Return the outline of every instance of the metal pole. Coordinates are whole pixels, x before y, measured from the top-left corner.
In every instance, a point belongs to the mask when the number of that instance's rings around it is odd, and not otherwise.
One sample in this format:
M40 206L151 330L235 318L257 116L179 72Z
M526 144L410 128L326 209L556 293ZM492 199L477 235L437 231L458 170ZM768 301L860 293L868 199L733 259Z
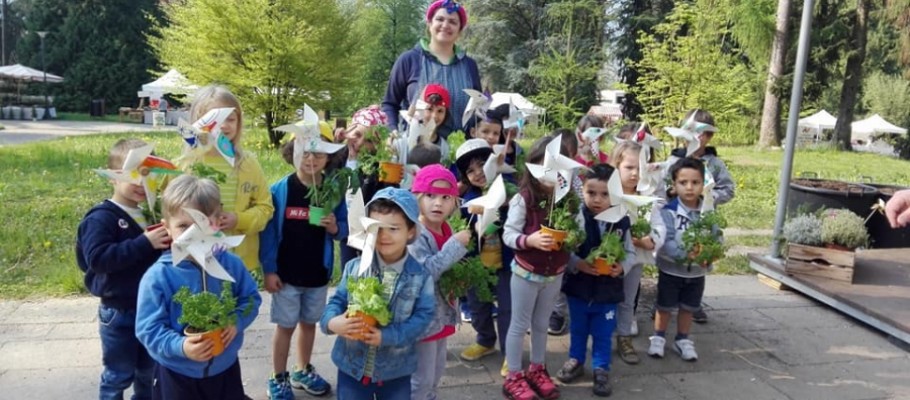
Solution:
M41 58L43 74L43 83L45 95L45 112L41 119L49 119L50 110L49 105L48 91L47 80L47 71L45 59L45 50L44 39L48 32L44 31L40 32L37 32L40 38L41 54Z
M803 91L803 86L810 43L810 37L814 0L804 0L800 30L792 91L791 96L785 143L785 152L780 177L779 191L772 242L772 256L778 256L780 252L780 239L786 215L788 199L788 193L792 172L792 168L797 132L797 126Z
M2 4L0 4L0 12L2 12L2 26L0 26L0 64L7 65L6 60L6 37L7 15L8 6L7 5L8 0L2 0Z

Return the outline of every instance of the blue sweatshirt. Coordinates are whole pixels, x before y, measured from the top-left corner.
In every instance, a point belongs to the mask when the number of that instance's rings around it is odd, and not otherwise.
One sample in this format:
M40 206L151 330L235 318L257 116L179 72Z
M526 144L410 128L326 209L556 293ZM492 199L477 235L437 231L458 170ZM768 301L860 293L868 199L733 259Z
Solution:
M440 84L448 90L453 104L447 109L452 118L446 118L446 122L437 129L437 134L446 139L451 132L462 129L462 117L470 97L462 89L482 90L479 72L476 62L461 49L456 46L454 59L446 64L441 63L428 49L426 39L422 39L415 47L401 54L392 67L386 93L382 102L381 108L387 115L390 129L402 131L404 127L400 126L399 111L406 110L419 94L423 87L431 83Z
M242 346L245 330L257 317L261 300L257 285L239 257L228 252L222 252L216 258L236 282L231 285L233 293L237 300L237 336L225 349L223 353L206 362L199 362L188 359L183 351L185 325L177 322L182 312L182 306L172 301L172 297L181 287L186 286L194 294L202 291L202 277L200 268L186 258L175 266L172 262L172 253L168 251L152 266L141 280L136 321L136 336L152 357L158 364L184 376L198 379L217 375L225 371L237 361L239 351ZM206 274L207 289L219 295L222 289L223 282ZM244 312L251 303L251 310L244 316Z
M108 199L92 208L79 224L76 242L76 258L78 266L85 273L84 280L85 287L94 295L101 298L101 303L109 307L122 310L135 310L140 279L161 255L161 251L153 248L151 243L144 235L144 230L121 208Z

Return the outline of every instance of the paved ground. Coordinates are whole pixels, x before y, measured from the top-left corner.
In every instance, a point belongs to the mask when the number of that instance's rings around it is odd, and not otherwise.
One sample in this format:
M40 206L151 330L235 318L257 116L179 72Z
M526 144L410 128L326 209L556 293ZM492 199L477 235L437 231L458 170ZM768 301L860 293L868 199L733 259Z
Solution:
M64 136L71 136L101 133L126 132L140 132L168 130L174 130L176 127L158 127L154 128L150 125L131 123L120 123L101 121L63 121L59 120L45 121L31 121L1 120L5 129L0 130L0 146L11 145L51 139Z
M910 399L910 356L878 333L801 295L767 288L751 276L709 277L705 299L711 319L711 323L695 326L694 334L700 356L697 363L684 363L672 352L663 360L645 358L639 366L627 366L616 358L613 369L614 399L834 399L843 400L876 399ZM51 398L95 399L100 366L100 345L97 337L96 300L92 298L73 298L30 302L8 301L0 303L0 399ZM500 356L491 356L481 362L468 363L457 360L457 354L473 339L470 325L464 325L450 341L450 353L441 399L501 399ZM242 356L243 374L247 392L257 399L264 399L265 378L270 372L270 344L273 328L268 322L268 295L259 318L248 332ZM318 335L314 363L334 383L335 371L329 356L334 338ZM554 374L566 357L568 337L551 338L548 343L549 370ZM562 387L563 399L591 399L589 369L581 382ZM644 329L636 344L643 351L650 330L643 311L637 318ZM643 308L653 299L653 282L647 282ZM300 391L298 398L309 397Z

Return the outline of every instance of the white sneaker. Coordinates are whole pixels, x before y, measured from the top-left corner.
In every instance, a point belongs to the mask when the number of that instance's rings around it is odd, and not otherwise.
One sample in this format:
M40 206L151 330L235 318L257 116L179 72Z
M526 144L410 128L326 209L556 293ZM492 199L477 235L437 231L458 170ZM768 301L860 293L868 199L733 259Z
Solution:
M633 319L632 323L631 321L630 335L633 336L638 336L639 334L639 330L638 326L637 321Z
M650 345L648 351L648 355L652 357L659 358L664 358L664 350L666 342L665 338L657 336L650 336Z
M694 341L687 339L675 340L675 347L676 351L680 354L681 358L686 361L697 361L698 356L695 350Z

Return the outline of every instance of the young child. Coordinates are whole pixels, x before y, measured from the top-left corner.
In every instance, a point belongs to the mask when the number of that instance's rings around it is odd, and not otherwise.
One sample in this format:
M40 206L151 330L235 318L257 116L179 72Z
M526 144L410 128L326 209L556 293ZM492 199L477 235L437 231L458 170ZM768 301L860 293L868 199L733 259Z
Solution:
M699 109L692 109L684 116L683 121L689 121L691 117L697 123L706 124L699 133L700 148L690 156L703 161L707 169L715 179L715 185L712 190L712 194L715 200L715 206L719 206L732 200L735 195L735 184L730 173L725 164L719 157L716 148L708 145L717 131L713 116L707 111ZM680 159L686 157L686 148L677 148L672 151L670 156L666 162L667 166L672 166ZM694 321L698 323L707 323L708 317L702 306L693 315ZM662 190L658 189L657 193L661 195L665 194L669 195L674 185L671 185L670 190ZM672 181L665 179L661 181L669 185Z
M451 106L451 98L447 89L443 85L433 83L426 86L423 93L424 101L430 105L429 113L434 120L436 127L430 138L430 144L436 145L444 157L448 157L450 150L447 140L438 133L445 124L447 119L451 118L448 111ZM445 164L450 164L453 160L443 160Z
M421 143L417 145L409 152L408 159L409 164L415 165L420 168L435 164L442 164L442 155L439 146L429 143Z
M586 115L579 120L575 133L577 137L578 147L578 154L575 158L578 162L588 167L601 163L608 163L608 156L600 149L605 135L598 136L596 140L590 140L584 134L587 129L592 128L605 128L605 123L603 119L594 115Z
M560 336L566 334L569 328L568 320L570 316L567 301L564 292L560 291L557 296L553 311L549 319L548 330L548 335ZM571 158L578 159L578 142L577 135L569 129L559 128L551 134L554 138L560 137L562 150ZM573 171L572 182L572 188L577 194L579 198L583 198L583 186L582 182L583 174L581 171Z
M256 318L261 300L256 283L239 257L225 251L217 252L214 257L235 281L230 287L236 302L237 324L224 329L221 337L224 343L224 352L217 356L212 356L213 342L202 336L184 336L185 325L178 322L184 308L172 300L172 296L182 287L186 287L193 293L200 293L206 286L210 292L220 293L223 281L202 272L202 267L191 256L175 264L171 252L167 250L145 274L140 282L136 323L136 336L156 362L153 399L224 399L239 400L244 398L238 353L243 344L243 332ZM218 187L213 181L183 174L169 183L162 196L164 225L170 237L177 239L196 223L184 209L189 208L199 211L213 219L217 218L221 205Z
M503 394L510 399L536 399L538 395L545 399L559 398L559 392L549 375L544 364L545 360L548 322L570 255L567 250L551 251L551 246L555 244L553 236L540 231L540 227L546 221L548 209L546 205L552 198L555 186L538 181L529 172L522 176L518 195L511 198L503 236L504 243L515 250L514 262L510 266L513 273L510 283L512 297L513 313L506 341L506 356L509 371L503 386ZM536 141L528 155L527 163L543 164L547 145L554 137L546 136ZM531 343L530 366L526 372L522 371L523 340L529 327L531 331Z
M439 163L421 168L418 172L411 190L417 195L420 212L420 221L423 227L416 241L408 246L410 255L431 274L435 282L459 260L465 257L471 234L468 230L454 233L446 220L457 208L458 193L455 177L450 171ZM445 371L447 349L447 338L455 333L457 318L455 305L442 293L436 290L436 314L423 338L417 345L417 370L411 377L411 400L437 399L436 390Z
M218 222L221 230L230 235L245 235L243 242L231 250L242 259L248 270L257 275L262 271L259 259L259 234L272 216L274 210L267 182L259 164L252 154L242 149L243 125L243 112L239 101L227 88L213 85L201 88L194 95L190 112L192 120L197 120L213 109L231 107L234 111L221 126L221 130L232 146L235 156L233 167L218 151L215 145L208 152L198 155L190 151L181 162L181 167L185 170L190 169L194 163L200 162L226 175L226 182L219 184L224 211L220 214Z
M499 144L502 137L503 119L508 117L508 110L507 105L505 108L501 107L494 108L487 110L484 118L480 118L476 117L470 118L465 126L465 131L468 133L467 138L484 139L491 147Z
M296 171L275 183L271 189L276 212L261 235L260 255L263 266L265 289L272 294L271 321L277 325L272 344L273 372L267 383L270 398L274 400L294 399L292 388L301 389L314 396L329 394L331 387L316 371L310 363L315 339L316 325L324 310L334 263L334 241L347 237L347 207L342 201L315 226L308 221L311 202L309 191L312 186L322 186L329 155L344 147L312 137L302 136L289 141L282 147L282 154L286 162L295 166ZM288 373L287 364L291 339L297 329L297 366Z
M656 304L655 333L650 338L649 356L660 358L664 356L665 338L671 312L678 308L677 332L674 342L674 348L685 361L697 361L697 356L694 343L689 337L694 312L700 308L705 284L705 275L713 266L702 267L683 261L695 255L686 254L682 247L682 237L690 223L700 218L701 196L704 188L705 166L701 161L693 158L682 158L671 167L670 172L673 182L673 188L677 196L658 212L652 214L651 223L653 230L658 233L654 236L657 250L656 264L659 270L657 299Z
M419 229L419 209L416 198L408 191L396 188L384 188L376 193L367 206L367 216L382 223L376 243L374 262L367 275L379 278L384 288L392 316L391 323L382 327L371 327L364 335L363 341L354 340L352 334L359 334L364 328L363 318L347 316L348 299L347 280L357 278L360 261L358 257L347 264L335 294L330 298L320 322L324 334L338 334L332 353L332 359L338 368L337 400L388 399L408 399L411 393L411 376L417 369L416 342L425 334L435 315L435 295L433 278L417 260L408 254L407 245L417 239Z
M148 222L138 204L147 200L143 186L120 180L111 180L113 191L111 198L95 206L88 211L79 225L76 241L76 259L81 270L85 273L84 284L93 295L100 297L98 310L99 332L101 338L103 372L100 379L100 398L122 398L124 390L133 385L134 397L144 399L150 398L154 363L145 348L140 345L135 335L136 305L140 279L168 246L170 238L163 227L145 231ZM108 169L120 170L130 150L146 146L146 142L136 139L120 139L110 150L108 158Z
M573 258L569 273L565 274L562 291L566 294L571 319L569 357L557 374L557 378L564 383L569 383L583 375L589 335L592 342L593 393L598 396L609 396L612 392L609 376L611 361L612 337L616 324L617 304L622 302L624 297L622 273L629 270L634 262L634 252L630 232L630 219L625 217L615 223L607 223L594 218L611 206L607 184L612 174L617 173L610 165L597 164L585 175L583 203L580 225L585 229L585 239ZM602 275L584 259L598 247L605 234L616 234L622 238L627 257L621 264L614 265L609 275Z
M511 319L511 296L509 279L511 275L510 269L505 267L511 264L514 254L510 248L503 246L501 228L494 232L483 236L480 249L474 249L468 256L479 256L480 260L486 267L496 270L498 281L494 292L498 306L491 302L479 301L473 288L468 290L466 299L471 316L471 323L476 333L476 340L461 353L461 358L468 361L474 361L495 353L497 340L504 355L506 347L506 337ZM469 139L456 150L456 166L459 172L460 184L464 191L462 198L467 202L483 195L488 183L482 167L493 151L488 142L481 139ZM499 211L499 226L504 225L507 209L503 206ZM463 216L468 219L474 217L463 210ZM500 373L507 372L505 361ZM494 311L496 321L494 325Z
M634 314L644 265L654 265L653 251L656 243L652 237L653 233L640 238L631 237L635 252L629 254L629 258L633 261L631 267L625 271L623 282L624 300L618 305L617 332L617 351L621 359L628 364L638 364L640 360L633 344L632 337L638 335L638 329ZM620 177L622 187L624 194L633 195L638 195L636 190L640 176L639 165L639 158L642 148L637 142L625 141L616 145L610 158ZM662 205L655 204L653 208L659 209Z

